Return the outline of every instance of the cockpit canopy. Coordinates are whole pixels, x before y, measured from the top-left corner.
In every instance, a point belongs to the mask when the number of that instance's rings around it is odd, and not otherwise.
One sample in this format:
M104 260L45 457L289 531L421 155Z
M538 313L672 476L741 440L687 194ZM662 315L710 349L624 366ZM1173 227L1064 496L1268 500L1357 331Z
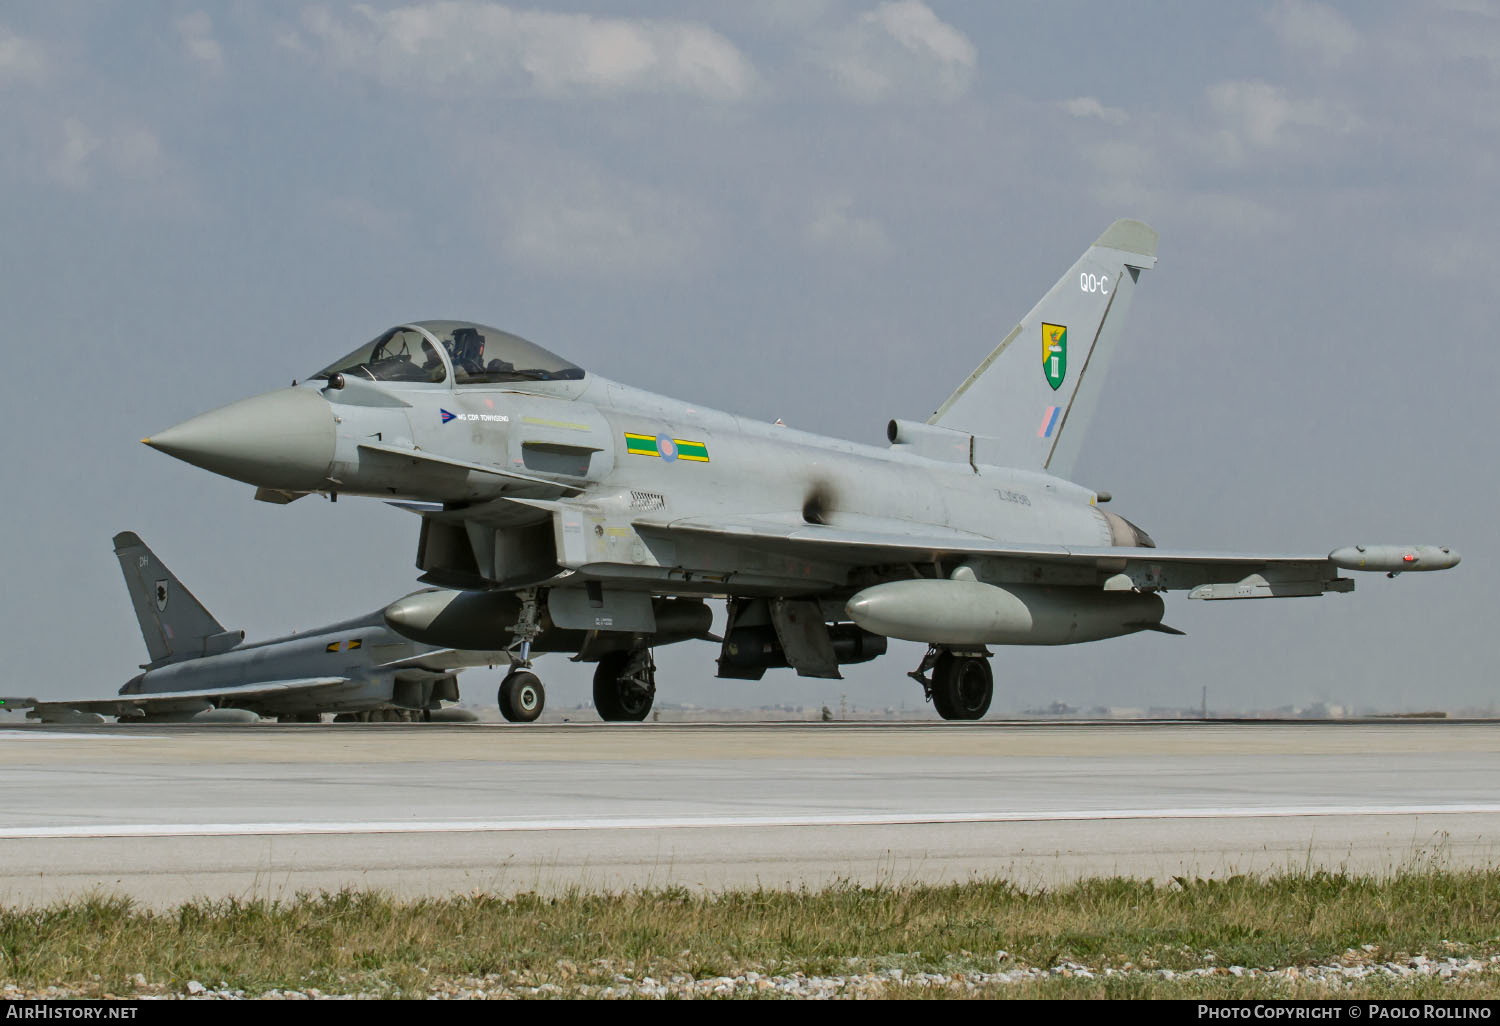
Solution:
M493 384L524 381L578 380L584 377L585 371L519 336L483 325L461 321L421 321L393 328L313 376L325 380L335 373L364 377L371 380L439 383L448 379L449 370L456 385Z

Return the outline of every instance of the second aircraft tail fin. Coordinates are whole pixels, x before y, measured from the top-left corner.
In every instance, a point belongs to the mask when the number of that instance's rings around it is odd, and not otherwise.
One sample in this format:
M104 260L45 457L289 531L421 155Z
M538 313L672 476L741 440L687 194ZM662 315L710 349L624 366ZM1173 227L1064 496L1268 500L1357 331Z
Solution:
M243 632L226 630L135 533L126 531L113 536L114 546L150 658L149 667L228 650L243 640Z
M1070 476L1141 270L1153 268L1158 234L1143 222L1121 219L1111 225L927 422L978 436L975 451L988 463L1044 470L1062 477Z

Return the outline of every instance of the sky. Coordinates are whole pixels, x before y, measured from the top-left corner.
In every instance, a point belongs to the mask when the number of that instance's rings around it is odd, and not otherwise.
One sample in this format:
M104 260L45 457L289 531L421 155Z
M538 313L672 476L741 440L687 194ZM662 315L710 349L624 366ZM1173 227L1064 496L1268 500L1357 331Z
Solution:
M1449 574L1360 577L1353 596L1205 604L1170 595L1166 620L1188 636L1147 635L1064 648L1000 648L995 658L997 712L1044 705L1179 706L1244 709L1323 702L1388 710L1494 707L1495 415L1500 135L1500 2L1168 3L737 0L732 3L386 4L58 2L0 6L0 296L8 338L0 404L4 425L4 693L57 698L112 694L146 656L109 543L117 530L136 530L224 623L259 639L377 608L415 588L418 519L373 500L254 503L250 489L149 450L138 439L209 409L304 378L395 322L467 318L509 329L610 378L757 418L878 445L888 418L925 419L1114 218L1139 217L1160 231L1159 265L1144 276L1076 475L1166 547L1304 553L1360 542L1453 544L1465 561ZM760 684L713 679L715 647L700 643L659 650L659 702L920 707L913 644L827 683L772 670ZM554 707L586 701L590 669L552 656L538 664ZM491 697L499 674L472 670L460 680L467 697Z

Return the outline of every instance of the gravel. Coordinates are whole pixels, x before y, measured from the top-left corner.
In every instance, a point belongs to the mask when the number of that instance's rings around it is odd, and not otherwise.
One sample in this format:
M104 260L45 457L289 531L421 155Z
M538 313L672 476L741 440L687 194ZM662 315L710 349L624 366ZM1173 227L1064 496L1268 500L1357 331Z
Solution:
M898 997L914 990L948 991L958 995L992 992L1009 986L1058 978L1133 980L1182 983L1216 976L1338 988L1360 983L1408 981L1429 978L1458 982L1490 974L1500 975L1500 954L1477 958L1416 956L1392 961L1371 961L1366 953L1350 949L1339 963L1262 967L1212 965L1189 969L1093 966L1069 961L1046 967L1010 965L1006 952L997 953L995 971L918 972L892 968L825 975L767 974L748 969L729 975L698 978L685 974L634 977L617 973L610 983L576 981L577 968L561 962L557 971L563 982L532 982L517 974L433 978L427 985L427 998L445 1000L539 998L652 999L779 997L813 999ZM317 989L273 989L259 993L191 980L174 984L153 984L138 972L125 993L105 993L97 983L26 989L10 983L0 988L0 1000L103 998L232 1000L250 998L281 1000L372 999L394 996L389 988L332 993Z

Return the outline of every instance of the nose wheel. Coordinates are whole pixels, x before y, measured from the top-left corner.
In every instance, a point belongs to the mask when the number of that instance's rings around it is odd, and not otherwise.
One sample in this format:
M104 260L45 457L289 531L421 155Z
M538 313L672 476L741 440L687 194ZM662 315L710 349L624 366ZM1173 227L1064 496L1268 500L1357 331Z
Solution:
M498 701L502 717L511 722L533 722L540 716L545 704L545 690L539 678L529 670L517 669L510 672L503 680L499 688Z

